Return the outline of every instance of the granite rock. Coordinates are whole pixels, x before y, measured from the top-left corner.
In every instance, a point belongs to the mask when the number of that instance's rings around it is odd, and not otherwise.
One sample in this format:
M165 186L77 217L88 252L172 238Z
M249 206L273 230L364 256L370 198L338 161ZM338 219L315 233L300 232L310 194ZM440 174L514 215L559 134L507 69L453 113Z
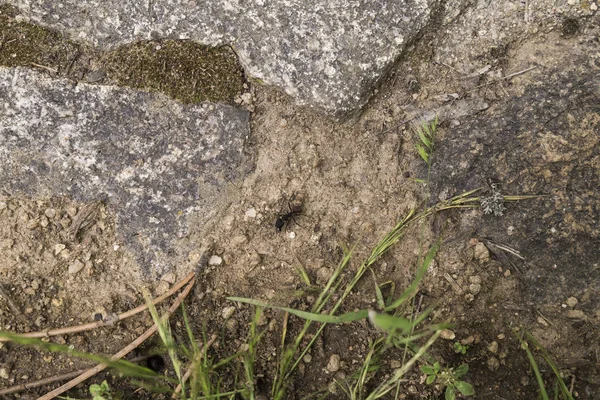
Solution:
M302 0L233 0L198 2L189 0L140 2L129 0L80 1L76 0L8 0L9 4L19 7L24 17L37 23L69 33L71 37L107 49L132 41L163 38L195 40L208 45L229 45L234 48L248 74L266 83L280 87L303 105L315 106L340 116L358 108L367 102L372 89L411 41L427 23L436 0L363 1L355 0L306 1Z
M193 213L210 214L217 207L225 185L241 178L251 169L242 151L244 141L249 132L247 111L224 105L183 105L164 96L125 88L77 84L65 79L53 79L25 68L0 68L0 159L0 192L37 197L65 196L81 202L104 201L117 215L119 232L124 242L130 245L142 265L159 273L167 264L175 240L187 233L186 217Z

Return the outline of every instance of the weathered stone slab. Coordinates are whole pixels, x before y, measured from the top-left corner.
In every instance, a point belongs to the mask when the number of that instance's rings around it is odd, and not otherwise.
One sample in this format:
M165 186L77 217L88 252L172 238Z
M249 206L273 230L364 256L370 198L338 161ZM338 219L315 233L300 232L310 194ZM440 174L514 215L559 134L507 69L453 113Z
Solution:
M364 104L374 84L427 22L434 1L422 0L373 1L347 0L308 1L302 0L151 1L113 0L91 1L67 0L8 0L35 22L69 33L73 38L109 48L139 39L162 38L193 39L209 45L230 44L236 51L247 72L265 83L278 86L297 99L300 104L317 106L337 115L341 115Z
M508 252L496 249L503 267L511 268L510 258L520 270L525 292L532 304L558 304L570 296L598 292L600 288L600 197L597 192L600 186L600 75L597 70L583 73L578 69L569 72L561 69L528 87L522 96L508 99L506 104L496 107L489 113L479 115L447 131L434 152L431 181L434 199L445 198L479 187L487 187L487 179L492 178L501 182L501 191L504 195L531 194L544 195L540 198L507 204L502 216L487 215L482 218L470 218L467 229L477 235L516 250L526 261ZM582 65L586 59L577 59L572 65ZM589 306L598 307L597 295Z
M229 180L238 180L248 169L242 151L244 140L249 133L248 112L229 106L209 104L186 106L162 96L125 88L79 84L63 79L52 79L30 70L21 68L1 68L0 76L0 191L13 195L22 194L34 197L65 196L84 202L102 200L116 213L121 236L132 248L144 266L163 267L168 262L164 255L171 250L176 239L186 233L186 216L196 211L208 215L215 209L215 200Z

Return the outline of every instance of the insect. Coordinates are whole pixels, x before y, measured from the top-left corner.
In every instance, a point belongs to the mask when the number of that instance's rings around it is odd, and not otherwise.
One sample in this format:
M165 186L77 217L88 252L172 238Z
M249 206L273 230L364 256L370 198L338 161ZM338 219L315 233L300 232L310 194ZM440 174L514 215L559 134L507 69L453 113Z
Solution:
M289 212L283 214L279 214L275 222L275 226L279 232L288 224L290 220L294 221L297 224L294 217L297 216L302 215L303 208L303 204L302 200L300 196L294 196L288 203Z

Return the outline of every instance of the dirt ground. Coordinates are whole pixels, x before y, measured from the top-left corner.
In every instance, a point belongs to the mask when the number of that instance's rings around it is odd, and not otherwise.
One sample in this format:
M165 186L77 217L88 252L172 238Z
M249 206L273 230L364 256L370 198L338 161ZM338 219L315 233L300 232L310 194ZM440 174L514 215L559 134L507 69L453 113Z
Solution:
M499 45L465 40L462 62L454 61L444 52L470 24L459 15L424 33L394 66L360 116L341 122L310 109L296 107L292 99L275 89L239 79L239 70L225 63L232 75L224 81L220 101L235 99L252 111L252 134L245 147L256 168L243 182L233 182L219 214L206 224L190 223L190 234L182 240L175 271L154 281L144 281L139 267L120 239L114 214L105 204L98 204L88 224L73 235L72 227L90 206L62 198L23 198L0 193L0 328L14 332L27 332L91 322L99 312L105 319L143 303L142 285L159 295L191 271L199 271L198 283L185 304L195 330L219 335L212 353L216 359L234 353L246 341L253 308L238 305L232 316L224 311L231 305L226 296L248 297L308 310L315 296L297 293L303 284L296 269L303 266L313 281L322 286L343 256L343 246L357 246L350 269L355 269L378 241L412 208L424 206L442 196L416 179L426 177L426 167L414 149L413 122L438 114L440 139L445 140L465 121L496 116L502 105L544 81L554 70L598 72L598 21L592 17L569 21L557 15L555 25L515 33ZM416 298L423 307L435 305L434 322L452 322L455 338L437 341L431 354L448 366L470 365L465 379L475 385L477 399L536 399L538 390L533 371L510 328L519 326L532 333L557 362L566 383L578 399L595 399L600 397L600 309L598 303L597 261L590 260L589 286L570 291L554 281L562 297L552 302L543 296L533 305L526 280L515 265L493 252L494 237L480 234L486 224L509 229L523 212L541 212L539 207L507 204L507 216L493 219L476 210L448 212L443 218L412 227L402 240L374 269L378 282L393 281L399 291L410 283L420 254L440 235L443 245ZM346 398L330 386L333 379L351 375L365 358L369 341L380 334L365 322L328 327L309 358L303 361L288 397L297 400L323 390L333 399ZM9 387L80 368L90 364L61 354L48 354L6 343L0 349L0 387ZM101 59L112 63L119 53L96 54L55 34L46 45L33 46L34 38L18 38L38 58L20 60L21 65L39 64L51 69L46 72L85 80ZM146 314L86 333L60 336L53 340L90 352L112 354L131 342L152 324ZM267 310L259 325L268 331L260 346L257 364L258 388L268 396L279 354L283 312ZM415 368L407 377L400 399L443 399L441 388L425 384L422 374ZM377 307L373 281L367 274L340 312ZM93 379L94 383L106 379L129 399L160 398L106 372ZM274 225L278 216L289 211L289 202L301 200L303 211L279 232ZM383 362L385 366L377 382L390 372L401 355L391 353ZM5 398L34 398L50 389L49 385ZM591 243L598 245L596 208L591 217L597 231L584 232ZM340 371L331 372L326 367L333 354L341 357ZM157 348L157 337L135 351L145 355ZM469 345L466 355L456 354L452 347L457 340ZM128 84L109 74L97 83ZM73 397L86 397L87 384L69 393ZM181 318L173 319L174 332L183 334ZM597 142L599 134L597 120L589 133ZM541 366L544 377L551 382L551 369ZM299 328L301 321L291 318L291 331ZM83 54L72 64L66 61L77 52ZM206 263L210 256L219 256L221 263ZM147 84L149 90L161 90L161 85ZM164 57L178 57L175 50ZM5 23L13 15L4 13Z

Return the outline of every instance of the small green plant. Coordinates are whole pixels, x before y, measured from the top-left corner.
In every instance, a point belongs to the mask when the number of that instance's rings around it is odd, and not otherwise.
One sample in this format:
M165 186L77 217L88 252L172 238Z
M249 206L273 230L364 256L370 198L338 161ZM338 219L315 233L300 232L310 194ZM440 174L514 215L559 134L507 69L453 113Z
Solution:
M113 398L110 391L109 385L105 379L100 385L96 384L92 384L89 389L90 393L94 400L112 400Z
M460 380L468 371L468 364L463 364L455 369L451 368L447 368L441 369L439 362L436 362L432 365L425 365L421 366L421 371L427 375L426 383L431 385L436 382L443 387L446 387L445 394L445 400L454 400L456 397L456 393L459 392L463 395L470 396L475 393L473 386L470 383Z
M460 354L466 354L466 353L469 348L469 346L468 345L464 345L460 342L458 341L456 342L455 342L453 346L454 350L455 353Z
M437 115L431 123L426 122L426 121L415 127L413 129L419 140L415 144L416 149L421 158L424 160L428 168L426 180L421 179L417 179L418 182L426 183L429 182L431 163L431 154L433 153L437 127L438 123L438 118Z

